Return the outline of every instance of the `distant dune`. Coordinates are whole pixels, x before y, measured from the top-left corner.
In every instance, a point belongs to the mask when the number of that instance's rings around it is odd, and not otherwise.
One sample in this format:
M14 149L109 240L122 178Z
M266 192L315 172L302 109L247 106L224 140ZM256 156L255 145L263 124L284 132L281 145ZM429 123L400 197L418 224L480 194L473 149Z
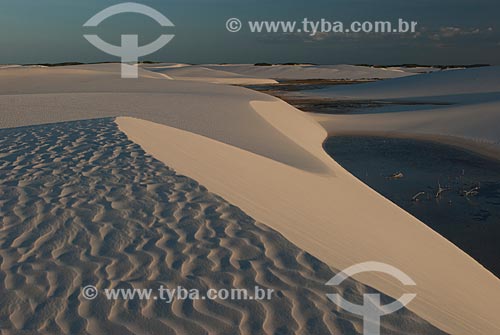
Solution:
M202 66L194 66L182 64L178 64L174 65L170 64L163 65L159 64L155 64L154 66L142 66L142 67L151 71L163 74L172 79L181 80L206 82L210 83L221 84L246 85L271 84L277 83L277 81L272 79L252 77L253 76L246 76L230 72L224 71L221 69L213 69Z
M384 100L388 101L429 103L430 106L410 108L400 112L378 113L358 115L313 115L330 134L351 133L375 133L398 136L423 137L442 141L461 146L495 158L500 158L500 133L498 124L500 120L500 67L484 67L471 69L447 71L348 87L336 87L307 92L308 95L338 100Z
M350 80L371 79L382 79L409 76L414 74L400 69L386 68L378 68L362 66L348 65L285 65L257 66L245 64L237 65L228 64L230 65L203 65L208 68L232 72L242 75L264 78L268 78L286 80L295 79L293 80L304 79L329 79L334 80L346 79Z

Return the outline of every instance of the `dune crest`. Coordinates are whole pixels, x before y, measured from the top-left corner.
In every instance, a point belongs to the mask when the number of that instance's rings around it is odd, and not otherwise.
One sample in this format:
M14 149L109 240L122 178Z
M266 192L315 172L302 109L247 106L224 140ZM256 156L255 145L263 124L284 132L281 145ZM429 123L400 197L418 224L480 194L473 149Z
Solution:
M108 64L99 70L92 66L86 71L85 66L60 69L6 69L0 71L0 126L9 127L114 116L121 130L148 153L180 173L194 179L242 210L256 220L274 229L297 246L335 269L342 269L359 262L376 261L388 263L408 274L417 284L417 298L407 307L419 316L447 333L456 334L494 334L500 332L500 321L496 312L496 301L500 301L500 281L471 258L420 222L357 180L322 151L322 142L326 134L311 118L280 100L242 88L185 81L171 80L147 70L140 71L141 78L133 81L121 81L116 74L120 65ZM355 279L397 299L400 293L400 287L389 278L375 274L367 275ZM113 206L124 206L118 200Z
M358 303L369 289L351 279L336 289L323 284L335 274L328 266L290 243L277 232L254 220L233 205L209 192L195 181L177 173L145 153L138 145L128 140L111 118L0 130L0 192L9 200L1 202L2 224L0 229L0 328L7 333L38 334L229 334L317 334L336 333L361 334L362 324L360 317L338 310L326 299L326 293L338 291ZM208 289L252 289L256 286L275 289L276 295L270 300L176 300L172 302L131 299L107 300L102 290L112 288L135 288L156 289L161 285L171 288L179 286L204 292ZM444 334L404 308L396 314L383 319L382 330L384 334ZM101 291L95 300L84 300L80 290L87 285L94 285Z
M374 260L388 263L401 269L417 282L417 298L407 307L434 325L451 334L485 333L496 332L500 327L495 321L493 295L500 296L499 280L467 255L423 224L358 181L320 151L321 142L303 142L304 147L316 145L316 150L310 153L317 157L323 156L323 161L331 170L330 174L307 172L204 137L166 126L142 120L118 117L117 122L122 130L133 140L158 159L201 182L260 221L279 231L289 240L338 270L363 261ZM375 274L360 275L356 279L394 297L398 297L403 292L391 279ZM464 290L474 295L474 301L462 299ZM281 130L289 128L290 119L295 112L291 111ZM259 114L264 115L280 108L281 102L276 102L273 109ZM297 121L304 126L302 116ZM258 108L264 105L252 104ZM484 322L486 316L491 322Z
M498 126L500 119L500 67L484 67L482 68L446 71L423 75L358 85L354 87L339 87L310 91L305 94L336 100L360 101L383 100L409 104L404 111L378 111L374 113L369 112L340 115L311 114L331 135L340 134L380 134L387 136L420 138L443 142L465 148L496 159L500 159L500 132ZM425 106L411 106L415 101Z

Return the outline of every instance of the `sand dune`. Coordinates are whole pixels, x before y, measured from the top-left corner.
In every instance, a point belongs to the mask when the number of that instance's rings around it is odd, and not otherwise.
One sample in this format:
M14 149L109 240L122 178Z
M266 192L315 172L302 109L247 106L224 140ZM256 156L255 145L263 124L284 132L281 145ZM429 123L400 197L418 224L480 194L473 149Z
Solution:
M486 67L475 69L455 70L360 85L354 87L332 88L307 92L307 94L338 100L392 100L414 102L430 102L450 105L429 106L419 109L408 107L405 111L356 115L313 115L331 134L350 133L382 133L387 135L421 137L439 140L471 149L492 157L500 158L500 133L498 125L500 114L500 67Z
M0 65L0 69L17 68L43 68L47 66L42 65L26 65L8 64L3 64L5 65Z
M242 88L167 80L150 80L152 75L130 82L121 80L111 69L119 71L119 65L115 64L108 72L94 74L94 71L82 72L80 67L71 68L41 69L30 76L23 69L18 76L11 70L0 73L0 106L4 112L0 116L1 126L10 127L92 118L122 116L132 116L169 125L209 137L228 144L301 168L320 171L324 168L324 164L314 159L310 159L310 154L255 113L249 104L251 100L268 101L277 100L272 97ZM256 136L256 129L267 136ZM195 91L196 99L192 98ZM20 92L30 93L20 95Z
M323 152L321 145L327 132L304 114L280 100L242 88L185 81L170 80L144 69L139 80L123 81L116 77L117 65L109 65L106 71L79 67L60 69L32 69L33 73L13 69L0 71L0 90L1 126L7 127L102 117L130 116L116 120L122 131L150 154L178 172L196 180L252 217L277 231L294 244L334 269L341 269L359 262L370 260L385 262L400 268L417 282L417 298L407 307L420 317L446 332L453 334L494 334L500 331L495 302L500 300L500 285L498 280L471 258L417 220L355 179ZM360 282L397 298L402 290L394 281L376 274L355 277ZM303 312L292 309L294 317L297 321ZM115 200L117 208L131 205Z
M145 64L140 67L162 73L180 80L188 80L217 83L246 85L259 84L269 84L276 83L276 80L301 80L314 79L337 80L352 80L396 78L414 75L420 72L416 69L394 68L378 68L365 66L343 65L310 65L306 64L290 65L257 66L253 64L213 64L193 65L165 63L167 64ZM428 68L429 71L433 70Z
M169 77L177 80L181 80L203 82L218 84L251 85L268 84L274 84L278 82L272 79L260 78L250 76L246 76L222 70L223 69L212 69L202 66L191 66L180 64L176 66L172 65L160 66L162 65L148 66L144 67L144 68L154 72L161 73Z
M368 99L411 99L424 98L426 99L434 97L440 101L450 102L454 102L458 99L464 99L476 94L483 93L500 92L500 82L498 78L500 74L500 67L483 67L481 68L475 68L459 70L437 72L433 73L364 84L355 86L331 87L313 91L308 91L306 95L315 95L323 97L345 98Z
M398 78L413 75L415 73L405 72L400 69L382 68L377 68L361 66L347 65L284 65L262 66L256 66L249 64L243 64L239 65L203 65L209 69L221 70L236 73L242 75L263 78L268 78L286 80L323 79L339 80L343 79L350 80L375 79Z
M337 308L325 297L332 289L323 284L335 274L328 266L291 244L277 232L255 221L190 178L179 175L147 154L120 132L111 118L0 130L0 191L2 195L0 241L0 328L7 333L98 334L292 334L361 334L362 319ZM202 292L209 288L252 288L256 285L276 290L277 296L269 301L176 301L172 302L108 300L101 295L89 302L80 296L81 287L91 284L102 288L155 288L159 286L198 288ZM383 334L443 334L407 310L403 310L383 320ZM351 280L336 290L360 304L363 294L372 290Z

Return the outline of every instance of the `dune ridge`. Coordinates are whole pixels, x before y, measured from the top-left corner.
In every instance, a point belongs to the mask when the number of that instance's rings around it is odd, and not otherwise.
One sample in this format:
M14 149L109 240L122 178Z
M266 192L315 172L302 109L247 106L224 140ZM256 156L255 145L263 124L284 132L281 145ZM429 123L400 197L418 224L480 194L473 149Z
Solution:
M163 74L176 80L180 80L204 82L218 84L249 85L276 84L278 82L273 79L255 77L247 75L247 76L231 72L225 71L221 69L213 69L202 66L185 65L181 64L177 66L169 64L163 66L160 64L156 64L152 66L141 66L144 68L154 72Z
M0 230L0 328L4 333L27 334L275 334L362 334L362 319L341 310L327 300L325 293L337 292L360 304L363 293L375 291L352 280L337 288L328 287L323 284L335 274L328 266L289 242L277 232L256 221L223 199L211 193L192 179L178 174L147 154L120 131L112 119L98 119L0 130L0 184L2 225ZM161 301L107 300L102 294L92 301L85 300L80 293L81 288L90 284L103 288L155 288L159 286L197 288L203 292L210 288L252 288L256 285L276 290L276 295L269 301L177 301L170 304ZM383 320L383 334L444 334L404 308Z
M28 72L16 73L14 69L0 71L0 106L3 111L0 126L16 126L102 117L120 116L116 122L129 138L166 165L206 186L210 190L240 208L254 219L271 227L297 246L335 269L342 269L359 262L370 261L386 262L401 269L417 282L417 298L407 307L412 311L441 330L453 334L496 334L500 329L495 303L500 299L499 280L464 253L420 222L357 180L323 152L321 145L327 132L308 116L280 100L242 88L158 78L151 72L132 82L119 81L119 65L108 65L102 74L93 66L93 71L42 69L32 76ZM402 290L392 279L376 274L366 274L354 279L393 297L398 297Z
M342 115L310 114L332 135L341 134L380 135L398 137L422 138L452 144L500 160L500 132L498 126L500 106L500 67L485 67L474 69L455 70L358 85L354 87L339 87L309 91L305 95L336 100L363 101L377 100L388 101L429 103L429 106L417 107L407 106L404 111L379 111L372 113L368 111L361 113Z
M166 75L177 80L195 81L222 84L245 85L254 85L275 84L279 81L298 80L308 80L312 79L321 80L366 80L396 78L416 75L413 71L400 68L378 68L366 66L344 65L311 65L307 64L258 66L251 64L209 64L193 65L181 64L162 63L158 64L142 64L141 68Z
M401 77L411 76L416 73L407 72L399 68L376 68L367 66L345 65L347 64L333 65L311 65L307 64L289 65L255 66L251 64L230 64L224 65L208 64L203 66L207 68L235 73L242 75L263 78L270 78L278 80L300 80L315 79L338 80L346 79L351 80L378 79L396 78Z

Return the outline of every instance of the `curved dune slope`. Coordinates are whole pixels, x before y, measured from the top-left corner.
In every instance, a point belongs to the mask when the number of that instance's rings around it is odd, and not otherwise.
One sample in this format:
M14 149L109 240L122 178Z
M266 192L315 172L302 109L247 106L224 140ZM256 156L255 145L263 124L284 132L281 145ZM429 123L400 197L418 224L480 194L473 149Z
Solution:
M361 115L314 115L315 119L321 123L330 134L349 133L382 133L390 135L421 137L440 140L465 147L496 158L500 158L500 67L484 67L485 68L448 71L361 85L354 87L338 87L307 92L307 94L338 100L390 100L437 103L446 105L430 105L423 108L412 108L399 112L389 112L365 113Z
M335 274L328 266L293 245L277 232L255 221L190 178L179 175L147 154L120 131L112 119L98 119L0 130L0 190L7 200L1 202L0 255L0 329L15 334L195 334L362 334L362 319L335 307L326 297L326 293L338 292L359 304L364 293L374 291L351 280L336 289L323 284ZM175 300L171 302L147 300L105 300L103 290L107 288L135 288L156 289L161 285L172 289L178 286L199 290L202 295L209 289L247 289L253 295L255 285L277 292L271 300ZM382 334L444 334L404 308L383 320ZM85 285L95 285L102 293L94 300L86 301L79 292Z
M295 144L290 138L276 129L254 112L248 102L252 100L271 101L276 100L268 96L241 88L166 80L162 76L146 71L146 75L137 80L122 80L119 76L119 64L107 65L89 66L89 70L79 67L7 70L0 71L0 107L3 112L0 117L2 127L13 127L36 124L66 121L85 118L93 118L105 116L132 116L166 124L215 139L273 159L311 171L324 172L328 170L324 163L312 157L308 151ZM261 132L267 136L256 136L256 132Z
M250 76L246 76L222 70L223 69L212 69L202 66L191 66L187 65L175 66L169 65L162 66L158 63L153 66L144 66L142 67L154 72L163 74L173 79L178 80L195 81L219 84L249 85L268 84L274 84L278 82L272 79L260 78Z
M453 334L495 334L500 332L500 321L495 303L500 300L500 281L457 248L414 218L358 181L328 157L320 147L327 133L306 115L279 100L241 88L144 77L133 82L116 79L116 73L81 73L81 68L70 74L72 68L65 69L37 69L32 71L48 71L42 75L16 74L10 70L0 71L0 102L2 127L107 116L133 116L117 118L120 129L149 153L177 171L196 180L261 222L277 230L293 243L335 269L342 269L359 262L370 261L386 262L406 272L418 284L413 290L418 296L407 308L444 331ZM378 274L366 274L355 278L393 297L399 297L402 289L394 280Z

